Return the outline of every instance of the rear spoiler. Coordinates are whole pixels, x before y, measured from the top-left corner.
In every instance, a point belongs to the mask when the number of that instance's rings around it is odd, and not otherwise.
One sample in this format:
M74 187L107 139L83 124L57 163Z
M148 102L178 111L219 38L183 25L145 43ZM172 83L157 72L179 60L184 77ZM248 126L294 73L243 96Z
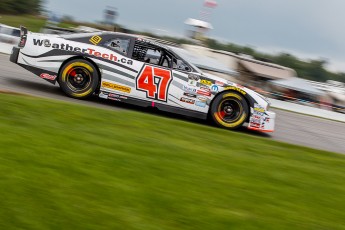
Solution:
M28 30L24 26L20 26L20 41L18 45L19 48L23 48L25 46L27 39Z

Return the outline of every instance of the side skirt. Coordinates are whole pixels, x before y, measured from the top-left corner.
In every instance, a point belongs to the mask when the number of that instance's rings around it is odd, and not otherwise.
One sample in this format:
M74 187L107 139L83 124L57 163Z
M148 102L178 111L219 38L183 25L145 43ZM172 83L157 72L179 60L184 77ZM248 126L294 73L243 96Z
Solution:
M52 72L50 71L44 70L39 68L26 65L22 64L17 64L29 71L43 79L55 85L57 80L57 73Z
M116 101L122 102L138 106L145 107L151 107L159 109L159 110L171 113L179 114L180 115L192 117L205 120L207 119L207 114L202 112L185 109L168 105L166 105L158 103L152 101L148 101L131 97L125 96L119 94L107 92L105 91L101 91L98 96L101 98Z

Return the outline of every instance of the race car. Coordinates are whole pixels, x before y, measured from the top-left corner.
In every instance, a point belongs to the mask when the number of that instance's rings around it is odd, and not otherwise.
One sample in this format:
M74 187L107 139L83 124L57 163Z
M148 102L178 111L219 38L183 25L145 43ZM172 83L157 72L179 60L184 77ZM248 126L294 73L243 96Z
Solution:
M25 27L21 27L21 35L18 47L13 48L10 60L35 74L41 78L53 84L58 83L63 92L72 98L85 99L92 95L96 95L101 98L133 104L146 107L154 107L160 110L202 119L212 119L218 126L228 129L236 129L244 125L251 129L266 132L274 131L275 113L268 110L270 105L266 99L257 93L245 87L215 76L204 73L183 56L176 47L166 45L144 36L112 32L103 32L61 35L51 35L29 32Z

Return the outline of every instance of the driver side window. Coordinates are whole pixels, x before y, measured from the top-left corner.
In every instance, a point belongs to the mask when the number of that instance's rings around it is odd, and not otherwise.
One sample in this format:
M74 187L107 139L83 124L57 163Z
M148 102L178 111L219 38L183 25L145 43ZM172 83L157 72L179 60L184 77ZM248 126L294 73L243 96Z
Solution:
M166 52L163 48L157 46L142 44L135 44L132 58L136 60L151 64L160 66L168 68L171 68L172 59Z

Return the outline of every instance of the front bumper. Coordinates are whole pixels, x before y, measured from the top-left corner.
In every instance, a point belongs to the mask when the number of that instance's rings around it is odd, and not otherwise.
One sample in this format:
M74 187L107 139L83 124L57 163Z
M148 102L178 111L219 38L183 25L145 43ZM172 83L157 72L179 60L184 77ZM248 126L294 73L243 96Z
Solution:
M16 47L13 47L12 52L10 56L10 61L14 63L17 63L18 57L19 56L20 48Z
M249 119L248 129L263 132L274 132L276 114L274 112L266 111L262 113L251 113L251 115Z

